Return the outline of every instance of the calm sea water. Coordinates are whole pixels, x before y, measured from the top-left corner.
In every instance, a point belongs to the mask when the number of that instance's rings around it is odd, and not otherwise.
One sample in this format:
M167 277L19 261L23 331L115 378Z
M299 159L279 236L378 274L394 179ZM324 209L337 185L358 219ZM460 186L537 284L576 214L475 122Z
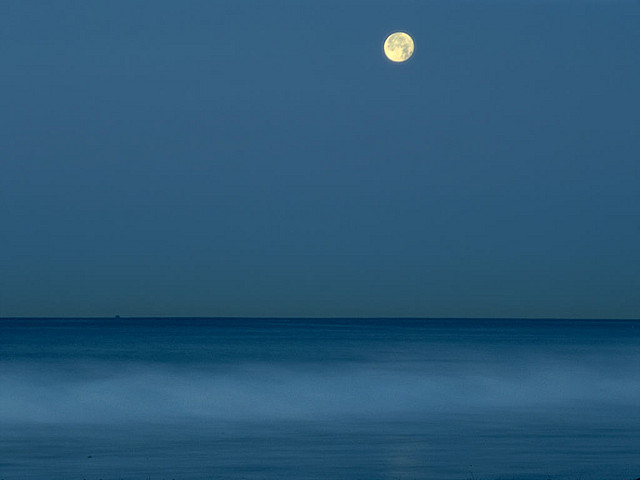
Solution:
M398 479L455 480L477 479L630 480L640 477L640 321L427 320L169 319L4 319L0 321L0 479L124 479L279 479L366 480Z

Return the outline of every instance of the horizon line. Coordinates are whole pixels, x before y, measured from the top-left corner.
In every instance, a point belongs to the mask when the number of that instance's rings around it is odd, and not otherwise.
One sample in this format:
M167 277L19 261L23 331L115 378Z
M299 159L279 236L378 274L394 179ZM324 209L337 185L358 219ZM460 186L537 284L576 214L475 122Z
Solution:
M289 316L179 316L163 315L145 316L114 315L112 316L0 316L0 320L41 319L48 319L52 320L63 319L138 319L142 320L149 319L199 319L220 320L224 319L231 320L256 320L279 319L316 320L390 320L394 319L401 320L521 320L567 320L590 321L640 321L640 318L590 317L511 317L504 316L496 317L440 317L418 316Z

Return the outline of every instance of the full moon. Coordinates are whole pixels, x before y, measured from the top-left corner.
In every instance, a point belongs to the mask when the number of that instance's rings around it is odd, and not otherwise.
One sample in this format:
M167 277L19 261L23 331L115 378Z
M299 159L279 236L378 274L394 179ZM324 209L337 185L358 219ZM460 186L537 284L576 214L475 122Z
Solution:
M412 37L406 33L402 32L395 32L387 37L384 43L384 52L388 59L394 62L403 62L408 60L412 56L414 49L414 43Z

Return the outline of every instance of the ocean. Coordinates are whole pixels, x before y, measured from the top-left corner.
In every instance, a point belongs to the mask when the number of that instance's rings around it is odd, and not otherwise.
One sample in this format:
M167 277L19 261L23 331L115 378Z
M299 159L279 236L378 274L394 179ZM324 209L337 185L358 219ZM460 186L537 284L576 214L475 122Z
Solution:
M169 480L212 479L277 480L285 479L332 480L632 480L640 477L640 321L585 320L327 319L203 319L199 318L13 319L0 319L0 480Z

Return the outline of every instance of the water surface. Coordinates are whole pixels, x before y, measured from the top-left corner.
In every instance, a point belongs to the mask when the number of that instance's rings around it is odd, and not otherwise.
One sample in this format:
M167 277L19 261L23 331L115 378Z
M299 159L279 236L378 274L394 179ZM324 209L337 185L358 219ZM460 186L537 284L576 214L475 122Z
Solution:
M344 319L2 319L0 323L0 476L4 479L282 479L470 479L636 479L640 474L640 321Z

